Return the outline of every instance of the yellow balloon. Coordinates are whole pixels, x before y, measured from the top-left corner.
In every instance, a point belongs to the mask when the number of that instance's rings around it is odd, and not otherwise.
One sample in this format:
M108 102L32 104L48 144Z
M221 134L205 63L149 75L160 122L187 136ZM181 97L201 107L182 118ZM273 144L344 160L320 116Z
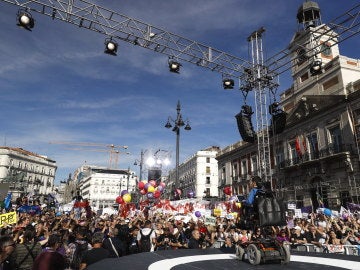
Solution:
M155 190L156 189L152 186L150 184L147 190L147 192L154 192Z
M123 201L127 203L131 201L131 194L127 193L128 194L124 194L122 198L123 198Z

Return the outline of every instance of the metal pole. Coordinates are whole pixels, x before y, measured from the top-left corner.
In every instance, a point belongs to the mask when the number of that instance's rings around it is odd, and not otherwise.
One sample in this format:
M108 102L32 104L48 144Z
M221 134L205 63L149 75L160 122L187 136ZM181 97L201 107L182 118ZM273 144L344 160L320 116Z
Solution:
M177 128L176 135L176 173L175 186L176 188L179 187L179 149L180 133L180 128Z
M140 181L142 181L142 176L143 162L144 152L145 151L141 150L140 163L139 168L140 166L140 174L139 172Z

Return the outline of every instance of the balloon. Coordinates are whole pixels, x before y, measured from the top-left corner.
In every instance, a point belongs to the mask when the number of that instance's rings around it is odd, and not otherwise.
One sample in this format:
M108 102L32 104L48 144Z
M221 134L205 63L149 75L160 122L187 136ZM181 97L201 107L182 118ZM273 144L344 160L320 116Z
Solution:
M200 216L201 218L201 212L200 211L196 211L195 214L195 216L199 218Z
M138 187L140 190L144 189L145 185L145 183L141 181L138 183Z
M224 194L229 195L231 195L231 187L227 186L226 188L225 186L223 190Z
M131 200L131 194L127 193L122 196L122 197L124 201L124 202L129 203Z
M332 211L330 209L326 208L324 210L324 215L329 216L333 215L332 214Z
M154 198L154 193L150 192L149 191L146 195L148 199L150 199Z
M180 195L182 194L182 191L180 189L176 189L176 193Z
M164 187L163 187L159 185L157 188L157 189L159 192L163 192L164 191Z
M159 198L161 196L161 192L157 190L154 192L154 197L157 198Z
M189 198L193 198L195 194L194 193L193 191L189 191L187 194L188 199Z
M141 189L140 192L142 195L145 195L147 191L145 189Z
M159 186L162 186L164 189L166 185L164 182L160 182Z
M115 203L122 204L124 202L123 198L120 196L118 196L115 201L117 202Z
M122 197L129 192L127 190L123 190L122 192L121 190L121 195Z
M147 192L151 192L151 193L155 191L155 188L154 187L150 185L147 189Z
M148 190L149 186L151 186L151 184L150 183L146 183L144 187L145 190Z
M149 182L151 186L156 187L156 181L154 180L150 180Z

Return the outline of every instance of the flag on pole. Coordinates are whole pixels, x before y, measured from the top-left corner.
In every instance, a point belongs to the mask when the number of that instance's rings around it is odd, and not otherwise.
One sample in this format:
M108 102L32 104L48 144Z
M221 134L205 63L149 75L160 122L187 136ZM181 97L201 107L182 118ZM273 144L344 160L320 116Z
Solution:
M302 135L300 135L296 137L295 144L295 148L298 155L300 157L306 153L307 149L305 137Z
M4 207L7 211L9 209L11 205L12 193L13 192L9 192L5 198L4 201Z

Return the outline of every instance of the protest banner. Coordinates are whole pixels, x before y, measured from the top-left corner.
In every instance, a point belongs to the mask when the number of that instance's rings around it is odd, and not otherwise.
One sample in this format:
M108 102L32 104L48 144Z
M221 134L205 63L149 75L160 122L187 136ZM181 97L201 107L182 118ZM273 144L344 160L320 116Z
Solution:
M16 212L8 212L10 213L1 214L0 217L0 227L4 226L5 222L7 224L16 224L17 222L17 216Z

